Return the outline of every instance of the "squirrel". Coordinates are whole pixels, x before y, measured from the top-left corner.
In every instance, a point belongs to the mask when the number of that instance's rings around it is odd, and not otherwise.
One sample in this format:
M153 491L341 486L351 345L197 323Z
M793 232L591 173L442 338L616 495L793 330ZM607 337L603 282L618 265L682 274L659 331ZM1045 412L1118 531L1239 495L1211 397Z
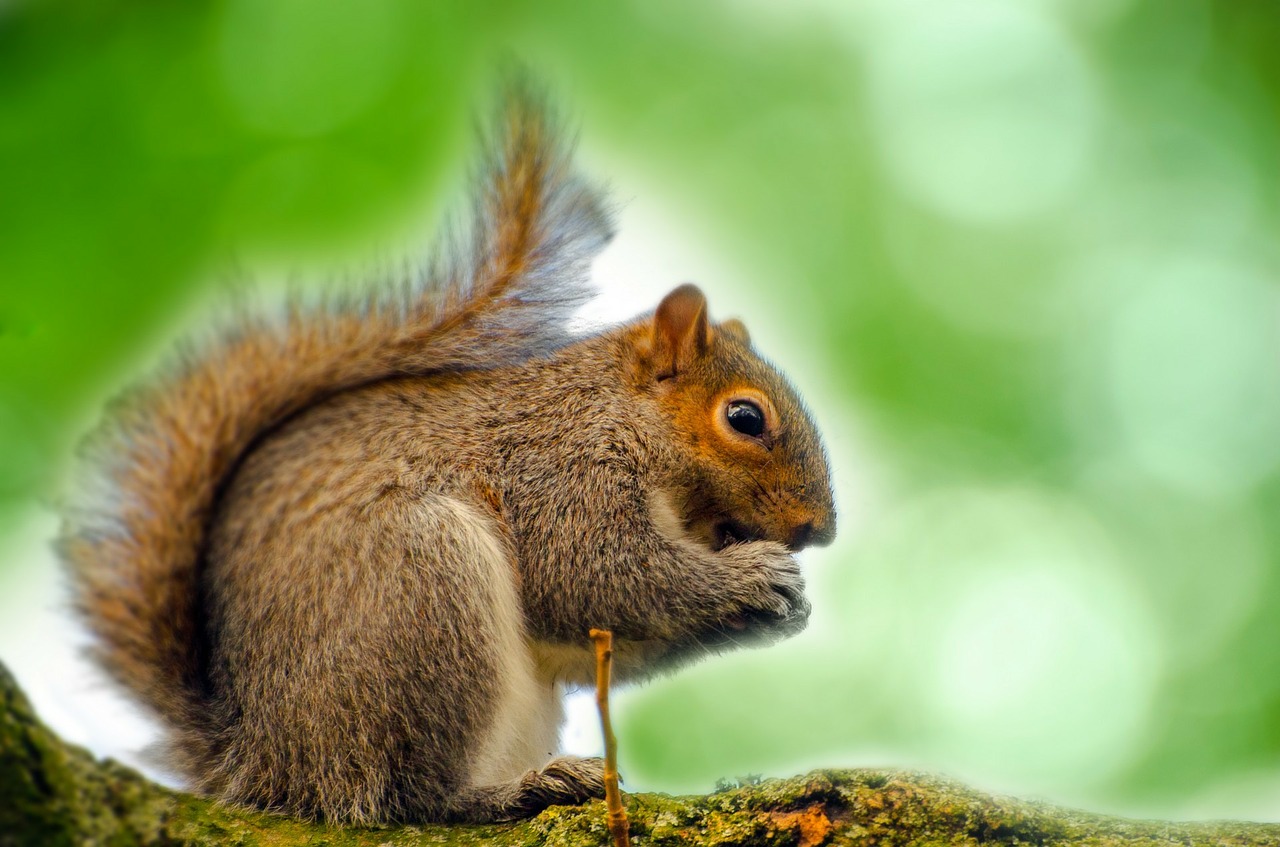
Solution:
M526 818L553 804L579 803L603 794L601 760L555 756L563 687L593 682L592 627L614 631L614 678L637 681L722 649L774 641L802 630L810 612L795 551L833 540L835 517L826 452L815 424L788 380L756 353L741 321L711 322L703 293L687 283L670 292L652 313L590 335L569 331L568 318L590 296L589 263L613 235L604 195L579 176L543 94L509 83L486 139L469 241L410 282L357 303L291 306L283 316L239 317L233 329L121 398L89 441L89 495L67 512L58 545L71 580L76 609L94 637L94 659L165 726L166 756L191 789L231 803L335 822L483 822Z

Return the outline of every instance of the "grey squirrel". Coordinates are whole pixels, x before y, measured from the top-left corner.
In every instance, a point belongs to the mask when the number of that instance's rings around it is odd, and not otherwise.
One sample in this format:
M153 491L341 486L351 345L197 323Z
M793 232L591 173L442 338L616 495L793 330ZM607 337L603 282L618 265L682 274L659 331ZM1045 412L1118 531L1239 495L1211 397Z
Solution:
M740 321L709 322L705 297L690 284L672 290L651 314L591 336L570 334L565 321L589 295L588 265L612 234L604 200L570 168L569 153L539 97L511 83L488 145L470 247L402 290L352 306L291 310L284 319L244 319L232 332L119 401L90 442L94 479L80 486L96 493L67 514L59 545L73 582L78 609L96 638L96 659L166 726L171 760L193 789L236 803L339 822L501 821L602 795L602 767L598 759L556 758L560 687L593 680L592 627L615 632L615 679L639 679L718 650L785 637L803 628L810 613L794 551L833 539L835 520L826 455L817 429L793 389L754 349Z

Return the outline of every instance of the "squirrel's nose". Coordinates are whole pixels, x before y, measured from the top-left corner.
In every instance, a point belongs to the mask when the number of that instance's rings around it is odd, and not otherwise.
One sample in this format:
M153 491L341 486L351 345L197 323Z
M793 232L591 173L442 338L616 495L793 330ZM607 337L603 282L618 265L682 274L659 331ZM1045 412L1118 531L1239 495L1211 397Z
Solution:
M792 530L788 542L788 547L794 551L798 551L810 545L825 546L831 543L835 536L834 519L820 519L818 523L810 521L799 525Z

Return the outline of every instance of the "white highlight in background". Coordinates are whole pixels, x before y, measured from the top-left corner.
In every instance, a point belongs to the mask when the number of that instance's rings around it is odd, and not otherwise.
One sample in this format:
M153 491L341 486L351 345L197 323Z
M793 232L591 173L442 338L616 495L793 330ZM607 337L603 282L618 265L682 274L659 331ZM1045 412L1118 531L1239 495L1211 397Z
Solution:
M939 1L911 4L909 13L883 16L873 36L863 40L869 53L868 80L873 129L887 170L906 194L934 210L961 220L990 223L1010 223L1043 211L1065 199L1079 183L1089 162L1100 118L1091 69L1063 26L1043 11L1023 3L994 0L957 4Z

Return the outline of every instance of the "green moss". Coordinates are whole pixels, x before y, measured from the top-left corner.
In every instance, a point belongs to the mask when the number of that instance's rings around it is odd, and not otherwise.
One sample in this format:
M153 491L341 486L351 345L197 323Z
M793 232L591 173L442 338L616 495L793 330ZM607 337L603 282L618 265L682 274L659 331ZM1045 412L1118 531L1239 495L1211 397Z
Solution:
M156 842L169 793L113 762L96 763L85 750L63 743L38 721L30 706L5 667L0 664L0 799L0 845L74 845L96 843L123 847Z

